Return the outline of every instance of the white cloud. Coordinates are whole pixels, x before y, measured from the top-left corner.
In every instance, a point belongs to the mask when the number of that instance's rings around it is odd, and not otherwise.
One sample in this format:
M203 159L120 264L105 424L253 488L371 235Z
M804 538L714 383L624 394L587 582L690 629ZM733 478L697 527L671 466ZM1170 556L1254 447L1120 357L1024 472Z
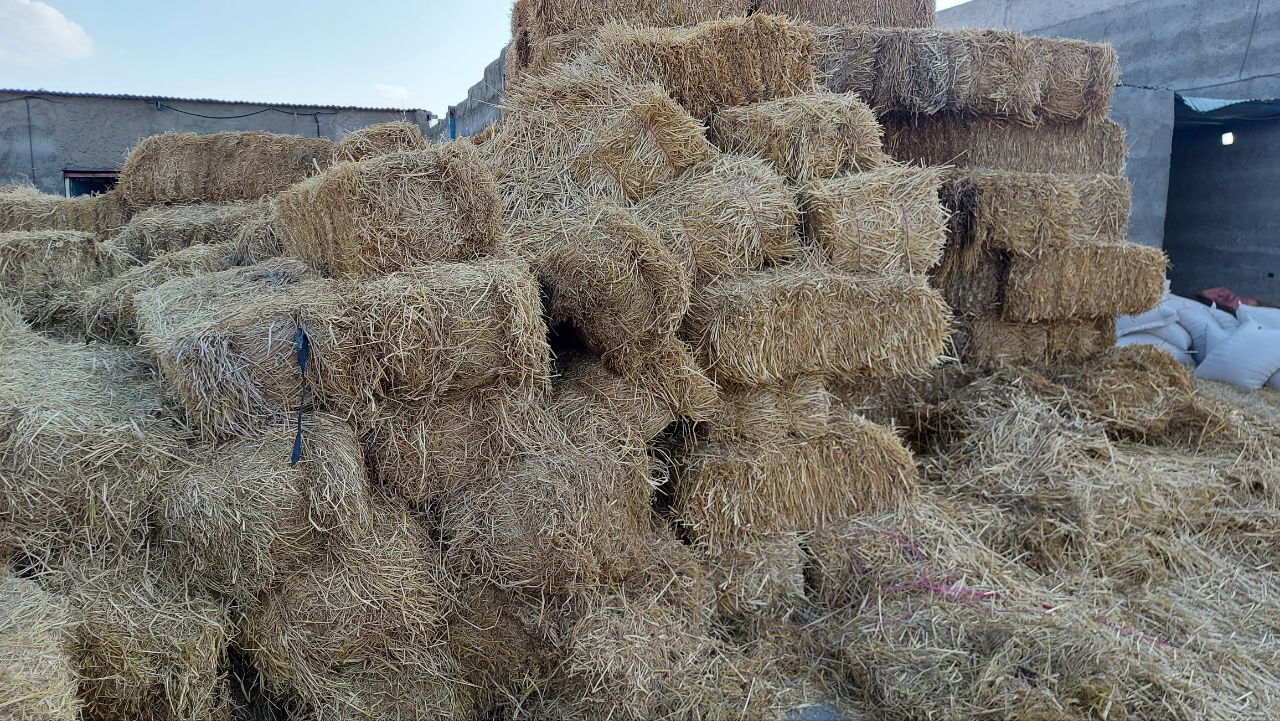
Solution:
M382 100L391 104L403 107L407 105L412 96L411 90L403 87L382 83L375 83L373 87L375 91Z
M86 57L92 52L93 46L91 39L82 27L45 2L37 0L0 0L0 63L30 66L41 66Z

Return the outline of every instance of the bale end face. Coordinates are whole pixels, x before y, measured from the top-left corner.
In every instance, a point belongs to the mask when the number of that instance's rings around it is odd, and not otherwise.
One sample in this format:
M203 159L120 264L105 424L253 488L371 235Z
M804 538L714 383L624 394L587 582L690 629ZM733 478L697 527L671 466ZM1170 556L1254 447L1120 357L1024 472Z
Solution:
M1033 259L1014 259L1009 271L1003 306L1004 319L1015 322L1036 322L1108 317L1141 313L1157 305L1164 292L1167 258L1157 249L1126 243L1083 243L1045 251Z

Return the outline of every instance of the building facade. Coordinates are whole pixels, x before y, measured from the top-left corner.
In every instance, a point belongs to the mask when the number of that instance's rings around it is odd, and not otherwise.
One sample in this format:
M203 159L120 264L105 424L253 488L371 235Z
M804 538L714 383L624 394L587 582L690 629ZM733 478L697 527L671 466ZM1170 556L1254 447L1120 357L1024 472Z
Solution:
M436 115L425 110L251 103L247 102L0 89L0 184L29 181L45 192L67 194L100 191L111 186L127 153L143 137L166 132L206 133L256 130L340 139L347 132L382 122L404 119L417 124L429 135Z

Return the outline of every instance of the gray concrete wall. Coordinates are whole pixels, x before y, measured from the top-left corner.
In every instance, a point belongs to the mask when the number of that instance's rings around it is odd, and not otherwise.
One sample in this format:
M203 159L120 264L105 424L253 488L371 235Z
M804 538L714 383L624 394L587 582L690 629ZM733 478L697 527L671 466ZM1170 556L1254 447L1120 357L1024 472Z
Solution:
M1141 244L1159 248L1164 246L1171 161L1171 151L1175 122L1175 94L1169 91L1127 87L1117 88L1112 110L1112 118L1125 127L1128 149L1127 175L1133 187L1133 203L1129 226L1130 239Z
M0 92L0 184L29 179L46 192L63 193L63 170L118 170L129 150L144 136L173 131L202 133L254 130L338 138L348 132L381 122L408 119L431 133L429 113L419 110L402 111L215 103L168 100L160 101L179 110L157 108L156 101L86 96L35 95L30 97ZM177 110L221 118L214 119L185 114ZM229 118L225 117L252 114L247 117Z
M1170 185L1166 248L1173 262L1171 276L1174 292L1188 296L1207 287L1229 286L1240 294L1254 296L1266 304L1280 305L1280 161L1280 120L1232 125L1237 140L1230 146L1222 146L1220 127L1184 127L1175 132L1173 147L1174 174Z
M434 130L434 138L443 141L449 139L449 114L453 114L456 137L466 137L477 134L492 124L501 121L501 94L505 86L505 48L497 59L492 62L485 68L482 79L469 89L467 98L459 104L450 107Z

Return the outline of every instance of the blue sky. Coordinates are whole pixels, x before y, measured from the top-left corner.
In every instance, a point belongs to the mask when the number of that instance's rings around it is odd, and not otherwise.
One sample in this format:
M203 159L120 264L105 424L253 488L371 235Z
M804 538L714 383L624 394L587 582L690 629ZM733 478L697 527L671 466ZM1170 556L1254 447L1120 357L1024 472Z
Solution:
M218 98L256 101L424 108L438 112L461 99L508 39L510 0L143 0L0 0L0 87ZM964 0L942 0L941 8Z

